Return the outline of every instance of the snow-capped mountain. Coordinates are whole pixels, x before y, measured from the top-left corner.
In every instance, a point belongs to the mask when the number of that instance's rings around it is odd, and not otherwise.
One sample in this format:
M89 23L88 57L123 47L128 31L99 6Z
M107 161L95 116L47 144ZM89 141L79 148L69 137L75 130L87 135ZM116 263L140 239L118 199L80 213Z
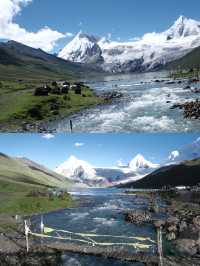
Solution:
M99 186L107 184L106 180L104 178L96 176L96 172L92 165L91 165L85 161L77 159L75 156L70 156L68 160L67 160L55 169L55 172L60 174L64 176L69 179L73 180L75 183L82 184L90 186L94 186L99 185Z
M196 158L200 158L200 138L194 141L194 142L183 147L178 150L171 152L171 154L169 155L167 163L178 163L182 161L196 159Z
M95 187L95 186L100 187L110 186L121 183L126 183L124 182L139 180L147 174L151 173L154 169L158 167L158 166L146 160L143 156L139 154L127 165L115 167L105 168L97 168L85 161L77 159L75 156L70 156L68 160L67 160L55 169L55 172L62 175L71 180L77 184L81 186L83 185Z
M144 158L143 155L139 154L137 156L133 158L129 164L129 168L133 171L137 171L139 169L151 169L151 168L153 169L158 167L158 165L152 163Z
M96 37L87 35L80 32L79 32L71 42L59 53L59 57L75 62L88 63L88 64L93 63L101 63L103 59L101 55L102 53L101 49L98 44L98 40Z
M59 54L59 57L75 62L84 63L94 63L100 65L105 71L114 72L129 72L150 70L182 57L198 46L200 46L200 22L180 16L176 22L167 30L161 33L146 33L143 37L133 41L125 42L117 42L105 39L106 38L98 38L81 33L80 33L68 44L63 49Z

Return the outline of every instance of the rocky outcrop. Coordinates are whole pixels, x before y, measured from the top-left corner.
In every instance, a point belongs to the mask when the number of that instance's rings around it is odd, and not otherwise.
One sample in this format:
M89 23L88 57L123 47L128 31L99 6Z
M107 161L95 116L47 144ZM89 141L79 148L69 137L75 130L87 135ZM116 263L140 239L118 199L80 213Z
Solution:
M176 104L171 107L171 109L177 109L175 108L183 109L184 111L184 118L191 119L200 119L200 100L198 99L195 100L197 101L193 101L187 102L183 104Z
M151 212L140 210L134 210L136 211L129 212L125 214L125 220L130 223L134 223L135 224L140 225L144 223L148 223L152 221L152 217L150 213Z

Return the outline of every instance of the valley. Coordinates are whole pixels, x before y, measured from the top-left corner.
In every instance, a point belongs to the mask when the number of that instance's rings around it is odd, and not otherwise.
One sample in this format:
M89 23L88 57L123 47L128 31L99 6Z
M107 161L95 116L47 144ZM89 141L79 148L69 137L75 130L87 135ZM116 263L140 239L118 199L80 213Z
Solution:
M0 243L4 243L0 249L0 254L10 256L1 256L0 261L3 266L11 261L29 263L44 261L53 264L58 263L63 266L67 263L94 263L109 266L111 262L120 266L125 265L146 266L159 265L161 259L165 265L185 266L190 263L198 266L199 250L198 228L199 224L199 185L200 181L199 172L200 141L198 137L195 141L170 152L167 158L158 163L149 161L141 154L136 155L126 163L119 161L117 167L96 167L87 162L72 156L52 170L24 157L13 157L0 153L0 197L1 201L0 212ZM30 219L29 225L30 229L30 249L27 257L23 228L23 219ZM158 255L158 245L157 234L158 230L162 230L162 242L163 252L161 258ZM41 236L41 218L44 226L44 231ZM79 143L75 145L80 147L84 144Z

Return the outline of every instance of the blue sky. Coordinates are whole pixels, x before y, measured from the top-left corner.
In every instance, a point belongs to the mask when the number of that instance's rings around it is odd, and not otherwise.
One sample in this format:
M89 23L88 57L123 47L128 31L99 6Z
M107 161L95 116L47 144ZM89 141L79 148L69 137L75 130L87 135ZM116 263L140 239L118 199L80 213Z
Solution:
M117 162L121 159L124 163L128 163L133 157L139 153L143 154L145 158L152 161L152 162L159 163L166 159L171 151L178 149L183 146L192 142L198 138L200 134L104 134L59 134L52 137L51 135L45 139L43 134L0 134L0 152L13 156L23 156L47 166L53 169L61 163L65 161L70 155L74 155L78 158L87 161L95 166L103 167L116 166Z
M53 51L57 50L64 46L71 38L63 38L58 33L64 34L66 32L74 34L81 30L84 32L95 34L99 36L105 36L110 33L113 39L119 38L124 41L134 37L142 36L145 32L162 31L168 28L180 15L184 15L200 21L200 0L169 0L165 1L159 0L103 0L99 1L89 0L78 0L74 1L66 0L19 0L20 4L13 3L14 0L0 0L0 9L2 13L0 16L0 20L7 18L9 13L11 21L27 31L28 35L24 35L20 37L16 34L19 40L26 39L26 42L31 43L30 38L34 36L29 34L31 32L37 33L46 26L55 31L54 34L43 34L42 37L47 39L52 45L48 47L43 42L41 45L44 49L49 50L53 49ZM15 12L2 12L2 9L6 10L7 6L4 6L6 2L12 2ZM37 39L35 33L35 40L41 42L43 38ZM13 28L8 30L9 34L13 33ZM0 28L0 38L3 37ZM53 43L56 39L57 46ZM19 6L22 10L19 11Z

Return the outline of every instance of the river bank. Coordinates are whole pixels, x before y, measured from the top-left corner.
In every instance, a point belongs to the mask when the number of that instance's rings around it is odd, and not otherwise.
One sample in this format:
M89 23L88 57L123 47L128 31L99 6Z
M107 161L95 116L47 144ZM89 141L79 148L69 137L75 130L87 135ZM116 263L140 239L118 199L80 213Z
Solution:
M192 115L185 118L183 111L177 108L175 110L174 106L180 103L191 102L195 102L199 97L199 88L200 82L195 81L188 78L181 78L173 79L168 77L168 73L162 72L156 72L152 73L146 73L123 75L118 75L107 77L101 80L92 80L87 82L94 90L98 94L108 91L116 91L122 93L123 97L119 101L104 105L98 105L89 109L86 109L71 116L51 122L47 125L48 130L56 130L56 132L69 132L69 121L73 119L73 124L74 132L119 132L193 132L199 131L198 117L194 119L192 109L196 109L197 104L189 111ZM198 116L199 111L195 111L195 116Z
M200 265L200 196L200 192L195 190L191 191L186 190L178 191L172 189L168 191L149 192L142 192L143 197L151 198L154 208L152 208L152 202L148 212L147 212L141 216L141 212L127 214L126 218L129 222L133 223L140 222L140 224L148 222L152 222L155 226L155 228L161 228L163 236L163 261L164 265L169 266L184 266L193 265L197 266ZM167 218L164 218L153 221L152 216L154 213L158 213L160 211L157 207L154 200L158 197L163 200L166 204L163 210ZM137 195L141 195L141 191L140 193Z
M64 85L64 88L56 82L46 83L41 81L29 82L26 83L18 81L1 81L0 84L0 132L28 132L26 131L34 132L45 132L46 129L43 124L58 118L66 117L83 109L103 103L106 99L106 98L98 96L91 88L82 83L77 83L77 85Z

